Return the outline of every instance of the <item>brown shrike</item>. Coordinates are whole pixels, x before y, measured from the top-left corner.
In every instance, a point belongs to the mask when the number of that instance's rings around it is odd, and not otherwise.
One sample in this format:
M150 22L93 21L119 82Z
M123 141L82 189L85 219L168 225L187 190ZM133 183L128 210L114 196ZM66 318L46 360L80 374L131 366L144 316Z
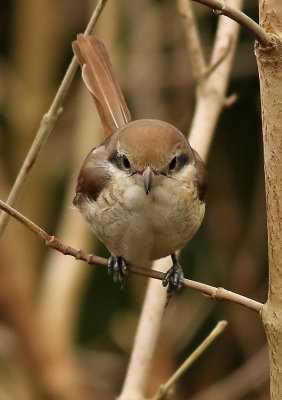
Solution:
M131 116L118 83L115 79L109 57L103 43L95 37L85 37L81 33L73 44L73 49L82 69L82 76L85 84L93 97L104 128L106 139L100 146L90 151L81 168L78 178L75 196L73 202L97 236L107 247L111 254L108 264L109 272L113 274L114 281L123 283L128 264L147 265L149 261L172 255L173 266L167 272L162 284L168 287L168 300L174 292L182 286L183 272L174 252L186 244L195 234L202 222L205 210L206 171L204 163L198 154L192 148L182 133L173 126L163 121L148 119L131 121Z

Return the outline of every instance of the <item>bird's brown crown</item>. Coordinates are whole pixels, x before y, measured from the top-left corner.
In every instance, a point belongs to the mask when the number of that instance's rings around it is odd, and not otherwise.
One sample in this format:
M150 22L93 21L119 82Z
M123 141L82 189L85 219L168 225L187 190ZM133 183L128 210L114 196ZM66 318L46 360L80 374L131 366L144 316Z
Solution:
M165 122L157 120L144 119L134 121L126 125L113 134L108 144L109 148L109 152L117 150L120 153L125 155L129 160L131 165L138 171L142 171L149 165L157 172L161 171L164 166L177 154L186 153L191 161L194 159L194 154L187 140L181 132L171 125Z

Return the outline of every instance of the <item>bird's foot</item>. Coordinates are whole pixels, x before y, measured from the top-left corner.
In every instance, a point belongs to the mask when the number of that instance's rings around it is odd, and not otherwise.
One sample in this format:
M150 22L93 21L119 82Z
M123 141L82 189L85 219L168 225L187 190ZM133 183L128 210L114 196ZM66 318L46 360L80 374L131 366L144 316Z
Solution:
M168 286L166 298L166 302L165 307L168 305L173 295L182 288L182 283L184 278L184 274L182 268L177 259L175 253L172 253L171 257L173 262L173 266L167 271L163 280L162 283L164 287Z
M108 260L108 273L109 275L113 275L113 281L116 283L120 283L122 289L124 288L126 280L127 270L127 266L125 261L124 258L118 256L112 255L111 255Z

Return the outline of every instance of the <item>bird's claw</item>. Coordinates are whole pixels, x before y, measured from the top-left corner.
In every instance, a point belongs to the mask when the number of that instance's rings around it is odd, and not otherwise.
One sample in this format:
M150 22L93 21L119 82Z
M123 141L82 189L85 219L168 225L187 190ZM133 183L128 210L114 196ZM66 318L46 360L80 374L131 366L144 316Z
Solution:
M171 297L178 291L182 288L182 285L184 277L183 271L181 266L178 262L174 256L173 258L173 266L167 271L163 280L162 283L164 287L168 286L166 298L166 302L165 307L169 304Z
M108 260L108 274L113 276L113 281L116 283L120 283L122 289L124 288L126 280L127 270L127 266L125 260L121 257L113 255L111 255Z

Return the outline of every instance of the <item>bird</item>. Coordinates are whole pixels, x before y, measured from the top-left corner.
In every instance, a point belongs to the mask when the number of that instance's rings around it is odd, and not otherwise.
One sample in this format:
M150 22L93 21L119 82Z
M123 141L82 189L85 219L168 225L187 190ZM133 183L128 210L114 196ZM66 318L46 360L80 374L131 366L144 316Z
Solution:
M94 101L104 129L105 139L99 146L91 150L84 161L79 172L73 205L77 208L96 235L109 250L108 271L113 276L113 280L123 287L130 265L147 266L154 260L171 255L172 266L166 273L162 283L167 289L167 304L175 292L182 287L184 277L183 270L175 253L186 245L199 229L205 214L205 198L207 183L207 174L205 164L197 152L192 148L184 135L173 125L157 119L142 119L132 120L131 116L119 84L114 75L110 58L102 41L96 37L79 34L72 44L74 53L81 67L82 78Z

